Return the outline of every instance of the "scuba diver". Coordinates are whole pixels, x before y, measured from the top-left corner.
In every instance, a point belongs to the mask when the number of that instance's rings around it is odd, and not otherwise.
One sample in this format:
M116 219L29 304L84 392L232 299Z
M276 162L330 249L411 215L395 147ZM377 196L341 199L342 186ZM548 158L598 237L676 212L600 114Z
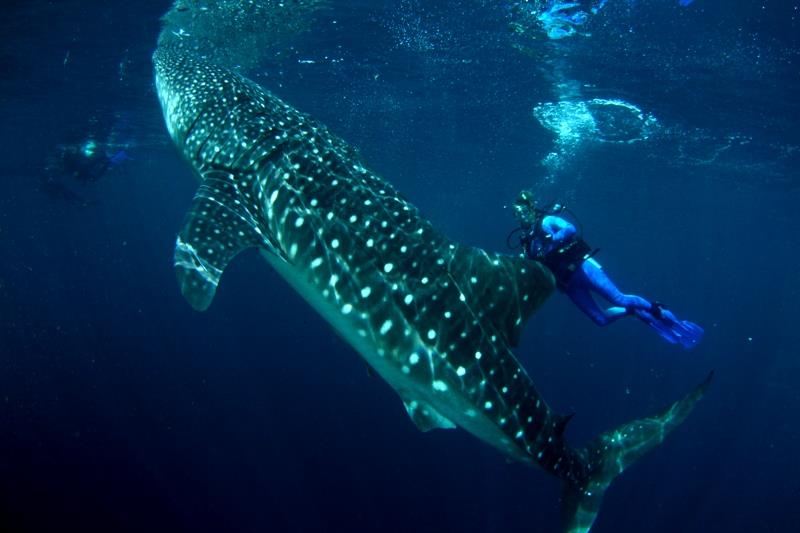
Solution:
M109 170L130 159L127 151L131 145L127 142L121 141L119 137L127 135L127 118L123 116L110 131L107 142L98 142L93 135L79 142L58 144L47 156L43 171L39 178L41 190L53 198L64 200L74 205L85 206L94 203L87 200L66 184L66 179L74 180L85 185L99 181Z
M119 164L129 158L124 148L101 144L90 138L79 144L70 144L57 146L54 154L49 160L45 170L50 174L70 177L80 182L85 183L95 182L102 178L110 168Z
M522 191L515 202L514 211L522 226L511 232L510 236L522 232L519 242L528 258L541 262L552 272L559 290L564 293L587 315L599 326L605 326L625 316L635 316L650 326L666 341L691 349L701 340L704 330L699 326L689 321L677 319L674 314L660 303L651 301L636 295L622 293L605 273L594 257L598 250L590 247L583 239L573 223L562 216L567 208L557 203L546 209L536 208L529 191ZM591 294L597 294L612 304L612 307L602 308Z

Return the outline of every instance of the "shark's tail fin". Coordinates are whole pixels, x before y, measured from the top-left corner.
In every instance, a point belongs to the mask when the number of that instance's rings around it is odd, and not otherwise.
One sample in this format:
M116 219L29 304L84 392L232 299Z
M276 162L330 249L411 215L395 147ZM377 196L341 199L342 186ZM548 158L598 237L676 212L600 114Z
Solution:
M565 487L563 497L564 533L585 533L589 531L596 517L605 491L615 477L640 457L663 441L667 434L683 422L704 394L712 379L712 371L705 380L691 392L655 416L633 421L600 435L586 446L583 452L589 467L589 474L581 484L569 484Z

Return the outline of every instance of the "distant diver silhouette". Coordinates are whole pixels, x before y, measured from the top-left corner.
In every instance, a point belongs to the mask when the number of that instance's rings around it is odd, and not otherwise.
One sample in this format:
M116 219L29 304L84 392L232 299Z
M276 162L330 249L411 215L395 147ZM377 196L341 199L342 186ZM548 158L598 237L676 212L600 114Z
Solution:
M43 170L39 178L41 190L53 198L66 201L71 204L84 206L93 204L68 186L66 180L72 180L84 184L94 183L103 178L110 169L118 166L130 158L128 154L129 142L119 142L120 132L120 123L119 119L109 134L106 142L97 141L95 136L91 135L78 142L57 144L47 157ZM123 120L123 129L128 121Z

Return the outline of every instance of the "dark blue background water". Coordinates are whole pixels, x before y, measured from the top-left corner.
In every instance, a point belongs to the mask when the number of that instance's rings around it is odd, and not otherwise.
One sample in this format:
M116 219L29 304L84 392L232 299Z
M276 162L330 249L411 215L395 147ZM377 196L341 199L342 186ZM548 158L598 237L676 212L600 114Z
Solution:
M631 418L647 415L678 397L715 367L716 383L693 415L661 446L624 474L607 494L595 532L795 531L800 520L800 375L798 318L800 220L798 11L797 2L698 0L686 8L670 1L612 2L589 23L592 36L554 42L510 33L511 16L501 3L405 1L337 6L293 43L293 51L258 70L254 78L358 147L369 165L391 181L449 236L470 244L501 251L514 219L506 207L520 188L533 187L551 199L565 198L580 217L588 241L603 248L599 259L623 288L660 300L707 329L706 339L690 353L666 344L640 323L624 322L600 330L557 294L532 318L517 353L554 409L577 413L567 435L575 444ZM228 269L210 311L198 315L181 299L172 270L172 244L197 183L167 139L155 95L149 59L168 3L4 1L0 21L0 437L0 531L68 529L290 531L557 531L559 482L544 473L506 462L498 453L461 431L418 433L391 388L368 374L358 356L254 253L245 254ZM597 144L582 148L549 182L541 161L555 139L530 113L537 103L558 100L557 82L578 79L586 96L625 98L658 117L663 129L657 139L628 146ZM123 115L133 144L129 160L95 184L62 183L92 204L86 207L45 194L40 180L47 157L56 145L108 130Z

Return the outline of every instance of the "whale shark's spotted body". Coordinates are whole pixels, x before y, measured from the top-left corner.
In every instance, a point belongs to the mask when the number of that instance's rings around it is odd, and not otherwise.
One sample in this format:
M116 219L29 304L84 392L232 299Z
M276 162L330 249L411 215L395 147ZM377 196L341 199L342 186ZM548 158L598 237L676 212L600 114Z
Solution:
M175 48L165 47L155 52L156 84L170 136L200 177L201 184L176 243L175 263L183 294L197 310L209 306L224 268L238 252L258 246L272 265L305 297L400 395L412 420L423 430L460 426L514 458L541 467L565 480L568 487L569 531L588 531L605 487L628 463L656 444L689 413L704 386L658 417L635 422L603 435L584 450L568 446L562 435L568 417L557 416L549 409L508 347L516 344L525 319L553 292L553 277L540 263L498 255L453 243L436 231L391 185L365 167L353 149L321 125L247 79Z

